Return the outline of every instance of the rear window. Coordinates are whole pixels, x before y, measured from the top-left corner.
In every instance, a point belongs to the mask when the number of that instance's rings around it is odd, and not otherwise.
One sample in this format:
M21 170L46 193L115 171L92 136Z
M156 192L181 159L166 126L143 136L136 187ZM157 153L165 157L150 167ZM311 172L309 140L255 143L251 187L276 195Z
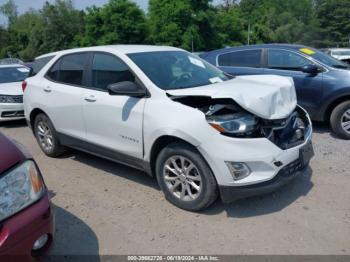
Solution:
M260 67L261 65L261 58L262 50L258 49L254 50L248 50L236 51L219 55L218 58L218 65L220 66L241 67Z
M49 56L41 58L35 60L33 65L32 68L32 72L31 70L30 76L35 76L47 63L51 61L54 56Z
M24 80L28 77L29 71L29 69L25 67L3 67L5 68L0 68L0 83L19 82L23 81Z

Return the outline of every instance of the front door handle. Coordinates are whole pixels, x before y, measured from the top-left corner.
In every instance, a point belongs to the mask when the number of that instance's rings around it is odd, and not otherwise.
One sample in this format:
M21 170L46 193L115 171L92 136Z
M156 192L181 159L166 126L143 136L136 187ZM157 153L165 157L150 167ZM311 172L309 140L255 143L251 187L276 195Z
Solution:
M52 91L52 90L50 86L48 86L42 89L47 93L53 92Z
M96 100L95 96L91 95L90 96L86 96L84 99L85 101L90 102L96 102L97 98Z

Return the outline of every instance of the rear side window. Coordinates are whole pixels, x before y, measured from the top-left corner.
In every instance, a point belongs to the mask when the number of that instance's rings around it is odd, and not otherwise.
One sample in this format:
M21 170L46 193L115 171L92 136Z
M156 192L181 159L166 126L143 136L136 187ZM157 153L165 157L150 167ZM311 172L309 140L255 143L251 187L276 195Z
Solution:
M72 85L83 86L83 79L85 67L88 61L89 54L85 53L80 53L78 54L74 54L66 55L59 59L55 64L49 71L47 75L50 79L59 82Z
M55 57L53 56L48 56L46 57L40 58L35 60L31 71L30 76L34 76L49 62Z
M308 65L313 63L309 61L309 60L300 55L296 54L296 53L284 50L273 50L273 49L268 51L268 68L274 69L285 70L297 71L301 71L303 66Z
M135 77L129 69L126 64L116 57L111 55L106 54L96 53L93 58L92 71L92 87L102 90L107 90L108 85L120 82L127 81L134 81Z
M219 55L218 58L218 65L220 66L241 67L260 67L261 65L261 58L262 50L257 49L255 50L249 50L237 51Z

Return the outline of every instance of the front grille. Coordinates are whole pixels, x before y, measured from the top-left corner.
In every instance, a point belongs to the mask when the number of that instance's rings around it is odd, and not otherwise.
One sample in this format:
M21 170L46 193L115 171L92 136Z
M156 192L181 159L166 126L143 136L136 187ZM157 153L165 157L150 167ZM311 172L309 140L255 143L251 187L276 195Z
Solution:
M19 103L19 104L23 103L23 95L0 95L0 103Z
M10 111L2 112L1 117L4 118L9 118L20 117L24 117L24 112L23 110L21 111Z

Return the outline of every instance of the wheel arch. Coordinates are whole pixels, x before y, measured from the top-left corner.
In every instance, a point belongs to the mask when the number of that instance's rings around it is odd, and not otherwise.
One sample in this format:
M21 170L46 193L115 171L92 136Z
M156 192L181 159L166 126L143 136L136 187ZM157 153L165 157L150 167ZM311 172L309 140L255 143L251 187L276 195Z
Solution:
M347 94L337 98L330 103L327 107L324 115L324 119L325 121L329 121L332 113L335 108L336 107L340 104L346 101L350 101L350 94Z
M29 117L30 121L30 127L33 132L34 130L34 122L37 115L41 114L45 114L47 117L47 115L43 110L38 108L34 108L30 113Z
M152 174L155 174L155 167L157 158L160 152L167 146L171 144L176 142L185 144L192 147L195 150L205 159L203 156L193 144L189 142L182 138L176 136L170 135L164 135L159 137L158 137L153 144L151 148L149 158L150 162L150 166Z

